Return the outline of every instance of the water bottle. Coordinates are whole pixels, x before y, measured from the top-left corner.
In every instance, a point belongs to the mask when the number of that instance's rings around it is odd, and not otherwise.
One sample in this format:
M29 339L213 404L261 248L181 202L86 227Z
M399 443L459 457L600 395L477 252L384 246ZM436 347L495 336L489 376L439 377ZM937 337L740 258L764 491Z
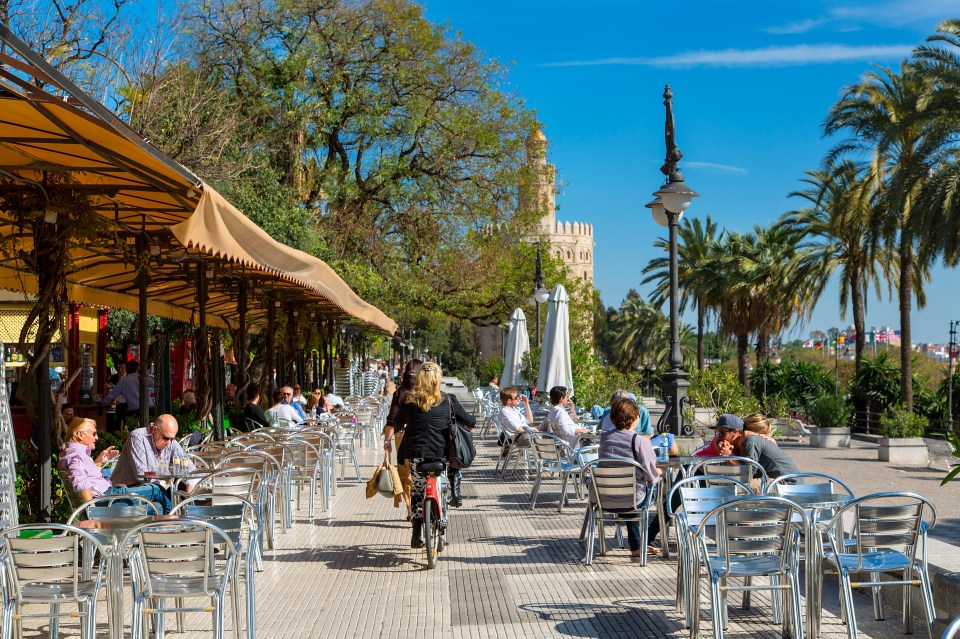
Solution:
M659 461L665 462L669 460L669 439L666 433L661 433L660 444L660 456Z

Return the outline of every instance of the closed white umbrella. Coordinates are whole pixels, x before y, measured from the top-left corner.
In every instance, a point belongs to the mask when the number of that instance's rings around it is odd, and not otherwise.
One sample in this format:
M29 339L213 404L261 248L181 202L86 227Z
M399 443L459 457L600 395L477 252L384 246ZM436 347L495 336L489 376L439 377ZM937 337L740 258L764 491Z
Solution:
M554 386L565 386L573 395L573 384L569 330L569 299L563 286L558 284L550 294L537 383L537 391L546 392Z
M507 338L503 373L500 377L500 388L512 386L526 386L530 383L521 375L522 358L529 350L529 339L525 316L521 308L516 308L510 319L510 325Z

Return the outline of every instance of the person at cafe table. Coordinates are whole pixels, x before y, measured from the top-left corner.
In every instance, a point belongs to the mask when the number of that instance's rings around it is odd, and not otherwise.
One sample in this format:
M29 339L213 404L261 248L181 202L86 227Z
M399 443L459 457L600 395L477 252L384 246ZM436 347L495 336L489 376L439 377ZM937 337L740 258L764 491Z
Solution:
M98 437L96 422L90 419L74 418L67 427L67 443L59 455L58 468L74 491L85 501L104 495L136 494L146 498L155 503L160 512L166 514L170 511L171 503L165 491L158 485L148 484L125 486L102 476L101 468L108 461L120 454L112 445L93 458L92 451L96 444Z
M142 477L149 473L157 474L160 470L172 468L174 459L180 459L186 462L188 472L194 471L195 467L176 440L178 425L176 418L169 414L162 414L151 425L131 431L119 456L112 478L114 483L129 486L136 486L143 483Z
M716 425L709 427L717 432L711 444L720 456L740 456L754 460L762 466L768 477L772 479L787 474L799 472L798 468L786 453L782 451L771 437L745 430L745 423L740 417L730 414L722 414ZM697 451L694 455L703 456L702 451Z
M574 403L570 400L567 388L562 386L554 386L549 392L552 407L541 425L540 431L549 432L566 441L574 451L579 447L578 435L589 432L590 431L577 425L575 408Z

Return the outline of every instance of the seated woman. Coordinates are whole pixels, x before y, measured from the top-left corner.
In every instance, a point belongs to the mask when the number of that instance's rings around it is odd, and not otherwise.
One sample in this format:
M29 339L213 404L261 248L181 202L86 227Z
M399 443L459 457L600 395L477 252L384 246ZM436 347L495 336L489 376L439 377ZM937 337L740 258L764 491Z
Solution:
M610 415L616 429L602 433L598 452L601 458L610 457L618 457L635 460L642 466L636 470L636 486L635 505L639 506L647 498L647 490L660 480L661 472L656 466L656 457L649 438L640 435L635 430L640 421L640 412L637 403L628 398L619 398L613 403ZM629 548L633 557L640 557L649 549L641 548L640 539L640 521L634 520L625 522L627 528ZM627 503L624 508L629 509L632 505Z
M112 445L103 451L94 460L91 456L98 437L96 424L92 419L74 418L67 427L67 444L59 454L58 469L65 477L70 486L85 502L100 495L136 494L146 498L154 503L162 514L168 514L171 508L170 499L161 487L151 483L129 487L112 485L110 480L103 477L99 468L107 461L120 454Z

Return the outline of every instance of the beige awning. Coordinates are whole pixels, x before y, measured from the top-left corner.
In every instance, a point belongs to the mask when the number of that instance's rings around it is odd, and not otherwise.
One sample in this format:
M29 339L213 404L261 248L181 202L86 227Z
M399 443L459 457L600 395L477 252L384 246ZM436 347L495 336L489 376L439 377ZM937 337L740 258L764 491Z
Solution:
M71 301L138 310L135 271L128 261L135 234L148 235L163 246L152 264L148 313L194 322L199 308L189 265L192 257L217 266L207 307L209 324L223 327L236 308L230 285L239 276L276 290L313 307L323 315L359 321L392 334L397 325L376 308L364 302L324 262L275 241L190 171L173 161L43 61L0 25L0 36L19 57L0 52L0 180L8 190L33 190L51 174L69 176L71 187L92 199L94 208L104 217L104 228L119 232L116 247L75 247L72 256L74 269L68 279ZM15 241L23 251L32 240L11 213L0 210L0 235ZM13 272L18 266L7 262L0 271L0 287L32 293L38 287L24 275ZM190 251L186 263L168 260L171 230ZM251 299L251 325L265 320L263 300ZM36 88L30 79L40 79L57 94Z

